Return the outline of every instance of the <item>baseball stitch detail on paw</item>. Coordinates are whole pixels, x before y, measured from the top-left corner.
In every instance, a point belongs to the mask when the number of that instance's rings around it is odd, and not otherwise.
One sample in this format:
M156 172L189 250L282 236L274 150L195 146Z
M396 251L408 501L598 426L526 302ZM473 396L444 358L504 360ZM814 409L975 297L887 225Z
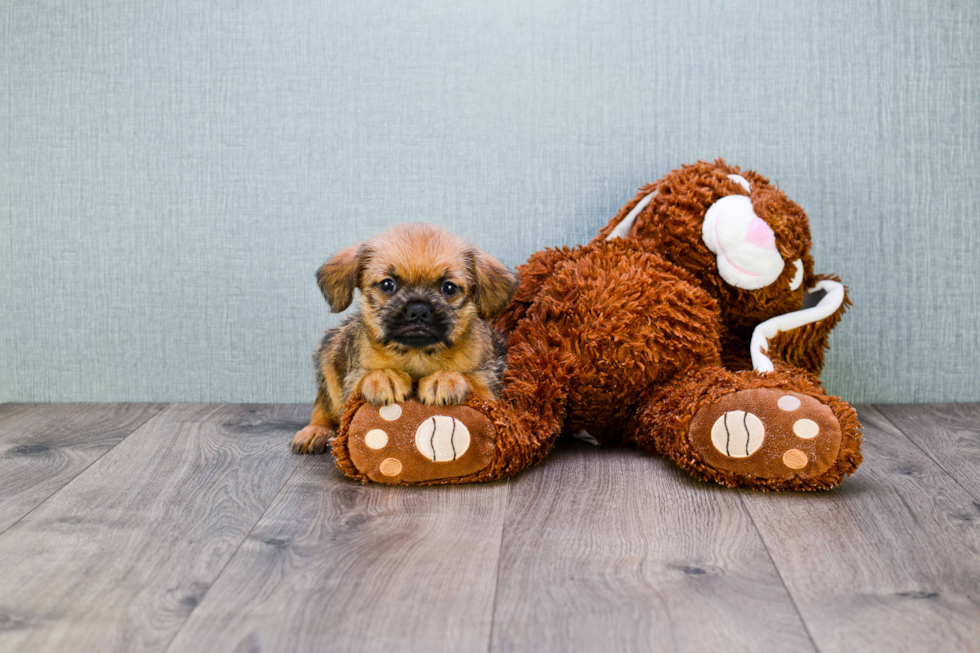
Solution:
M434 462L441 462L454 461L465 454L470 444L470 434L468 429L460 420L444 415L436 415L423 422L416 431L415 445L419 452L428 459Z
M728 457L741 458L749 457L761 447L765 436L765 428L761 420L755 415L745 411L738 410L726 412L716 420L711 431L712 443L717 450Z

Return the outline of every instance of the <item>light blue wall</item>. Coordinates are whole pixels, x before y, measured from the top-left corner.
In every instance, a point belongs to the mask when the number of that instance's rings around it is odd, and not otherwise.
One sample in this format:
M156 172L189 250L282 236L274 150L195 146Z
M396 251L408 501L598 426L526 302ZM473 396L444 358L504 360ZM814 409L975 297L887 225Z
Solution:
M544 246L582 243L644 184L684 162L720 156L774 178L811 216L818 270L837 272L851 285L856 306L836 332L825 378L830 390L856 401L980 400L978 357L980 218L980 2L625 2L349 1L5 0L0 15L0 401L311 401L310 352L330 316L313 282L313 271L332 251L403 221L430 221L452 228L514 266Z

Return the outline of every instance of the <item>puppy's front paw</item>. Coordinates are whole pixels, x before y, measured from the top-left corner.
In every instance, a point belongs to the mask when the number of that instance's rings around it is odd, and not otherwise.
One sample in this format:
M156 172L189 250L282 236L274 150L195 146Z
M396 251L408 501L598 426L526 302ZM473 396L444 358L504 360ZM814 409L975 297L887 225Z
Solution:
M336 433L330 428L326 426L310 424L295 434L291 447L293 453L302 454L322 454L330 447L330 443Z
M407 374L398 370L388 369L380 369L368 373L361 381L360 393L366 402L376 406L381 406L402 402L410 396L412 391L412 378Z
M441 371L424 378L419 382L418 399L422 404L435 406L456 405L464 403L470 393L469 383L462 373Z

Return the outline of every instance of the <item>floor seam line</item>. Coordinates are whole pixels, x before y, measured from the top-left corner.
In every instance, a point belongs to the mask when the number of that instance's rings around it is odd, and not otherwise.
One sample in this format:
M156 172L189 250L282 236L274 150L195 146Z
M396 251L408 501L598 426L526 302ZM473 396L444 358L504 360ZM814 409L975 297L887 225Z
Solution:
M752 523L771 563L795 611L814 650L819 653L821 649L817 645L808 625L804 618L793 594L786 582L780 569L773 557L767 542L752 513L745 504L743 490L739 489L737 492L740 504Z
M218 581L230 564L237 556L241 548L271 508L276 502L291 479L304 461L300 459L296 464L280 488L249 530L244 536L226 562L212 580L205 591L200 597L194 607L186 616L180 626L166 644L162 651L167 653L174 642L200 605L204 602L207 595Z
M173 404L163 404L160 409L149 416L124 437L103 452L78 472L63 485L58 488L14 521L0 531L0 538L12 528L56 495L63 491L85 472L104 457L158 416Z
M932 462L941 472L949 478L969 496L976 501L980 501L980 495L977 495L965 486L936 459L932 456L921 446L903 429L875 404L870 404L881 417L891 425L917 449L924 454L926 458Z
M497 602L499 591L499 585L503 556L502 557L503 549L504 536L507 529L507 525L511 501L511 491L510 484L511 478L506 478L506 489L507 493L501 530L498 546L498 551L497 564L495 572L493 601L491 611L491 618L488 638L487 653L491 653L493 642L494 628L496 617Z

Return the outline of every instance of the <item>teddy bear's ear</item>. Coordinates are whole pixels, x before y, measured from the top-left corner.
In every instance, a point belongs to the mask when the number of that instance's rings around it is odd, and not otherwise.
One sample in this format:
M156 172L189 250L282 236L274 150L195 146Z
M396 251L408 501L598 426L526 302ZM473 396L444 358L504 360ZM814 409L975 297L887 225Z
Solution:
M625 238L630 236L636 219L650 203L657 194L657 191L653 191L641 199L636 205L612 230L606 238L606 240L611 240L617 238Z
M491 319L503 310L517 289L517 279L516 274L494 258L474 247L468 254L472 276L474 281L474 300L477 307L479 316L483 319Z
M357 285L364 262L369 254L369 247L364 244L357 244L339 251L318 269L316 276L321 292L331 308L332 312L340 312L344 310L352 303L355 289Z

